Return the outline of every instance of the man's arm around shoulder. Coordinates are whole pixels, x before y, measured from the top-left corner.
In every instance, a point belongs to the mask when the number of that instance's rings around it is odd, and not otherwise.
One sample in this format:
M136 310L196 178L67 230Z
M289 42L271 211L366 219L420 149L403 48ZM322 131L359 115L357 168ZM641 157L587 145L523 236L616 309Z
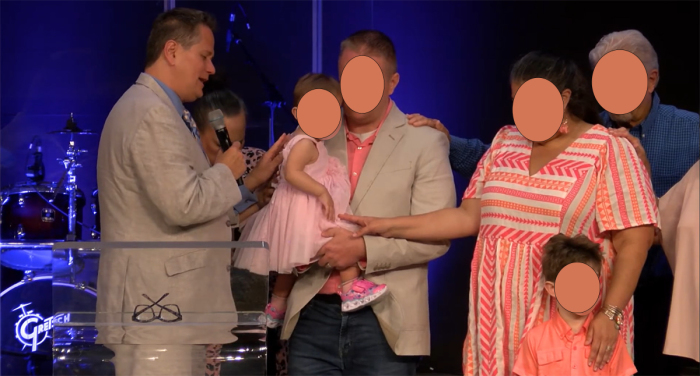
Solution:
M449 152L449 159L453 170L459 174L465 179L470 180L475 171L479 162L490 146L475 138L473 139L465 139L452 135L451 138Z
M416 173L412 188L410 214L414 215L427 213L455 206L456 198L454 181L449 159L449 141L442 133L426 127L414 131L419 131L423 146L416 160ZM364 236L367 258L366 272L370 273L383 271L413 265L424 264L445 254L449 248L449 241L437 243L424 243L414 242L402 239L389 239L372 236Z

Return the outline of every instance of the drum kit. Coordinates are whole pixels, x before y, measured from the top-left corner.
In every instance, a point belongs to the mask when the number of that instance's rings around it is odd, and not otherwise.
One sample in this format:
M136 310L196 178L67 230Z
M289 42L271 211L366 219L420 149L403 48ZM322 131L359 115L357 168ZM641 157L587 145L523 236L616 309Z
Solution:
M82 166L79 162L80 156L88 151L77 148L76 136L92 136L100 133L80 129L71 114L65 128L48 134L69 135L68 147L64 158L58 158L65 171L58 183L45 182L40 139L35 137L29 149L35 149L33 163L27 167L28 182L16 184L2 190L0 197L1 203L1 225L0 262L3 267L24 273L23 279L0 293L2 366L0 374L25 374L30 375L43 373L39 364L50 360L52 351L51 329L54 323L67 318L56 317L56 312L94 312L96 303L95 276L80 275L86 270L86 265L97 263L98 251L80 252L70 249L55 252L52 248L55 243L82 241L83 213L87 199L83 191L78 188L75 170ZM98 192L96 188L92 193L92 203L91 207L95 225L90 228L92 239L99 239L100 230ZM87 269L96 271L96 266Z

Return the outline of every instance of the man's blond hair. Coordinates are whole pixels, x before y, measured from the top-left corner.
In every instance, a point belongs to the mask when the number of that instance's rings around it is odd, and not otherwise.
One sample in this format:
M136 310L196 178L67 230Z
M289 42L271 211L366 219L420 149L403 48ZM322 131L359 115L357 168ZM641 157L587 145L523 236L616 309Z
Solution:
M397 72L397 61L395 48L391 39L382 32L374 30L362 30L354 33L340 43L340 55L347 49L349 49L364 54L374 54L387 60L391 71L386 73L392 74Z

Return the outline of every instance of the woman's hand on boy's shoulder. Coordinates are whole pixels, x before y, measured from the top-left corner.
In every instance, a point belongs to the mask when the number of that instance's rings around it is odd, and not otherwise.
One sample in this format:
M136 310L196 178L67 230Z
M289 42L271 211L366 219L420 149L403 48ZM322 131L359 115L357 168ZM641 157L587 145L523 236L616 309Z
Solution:
M591 322L589 327L585 344L591 346L588 362L588 366L593 368L594 372L603 368L610 360L617 344L619 333L615 326L614 322L602 312L597 313Z

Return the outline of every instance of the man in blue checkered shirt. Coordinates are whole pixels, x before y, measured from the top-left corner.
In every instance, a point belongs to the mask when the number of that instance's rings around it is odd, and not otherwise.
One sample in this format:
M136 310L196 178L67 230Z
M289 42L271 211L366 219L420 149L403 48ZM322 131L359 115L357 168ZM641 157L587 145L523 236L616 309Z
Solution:
M611 133L628 138L651 171L651 179L656 196L661 197L674 185L680 181L691 167L700 159L700 119L699 114L679 109L670 105L661 104L659 96L654 92L659 80L659 67L656 52L648 40L638 30L628 30L609 34L603 37L589 54L589 59L593 68L604 55L615 50L624 50L634 53L644 64L648 74L647 93L639 107L627 114L617 115L602 111L603 125L612 129ZM672 284L672 273L661 246L657 245L650 249L635 295L635 326L640 329L635 337L636 354L635 362L640 374L663 374L671 366L662 355ZM467 179L471 178L478 162L490 146L477 139L465 139L450 135L448 130L438 120L426 118L418 114L408 115L410 124L416 126L430 126L445 133L450 140L450 160L453 170Z

